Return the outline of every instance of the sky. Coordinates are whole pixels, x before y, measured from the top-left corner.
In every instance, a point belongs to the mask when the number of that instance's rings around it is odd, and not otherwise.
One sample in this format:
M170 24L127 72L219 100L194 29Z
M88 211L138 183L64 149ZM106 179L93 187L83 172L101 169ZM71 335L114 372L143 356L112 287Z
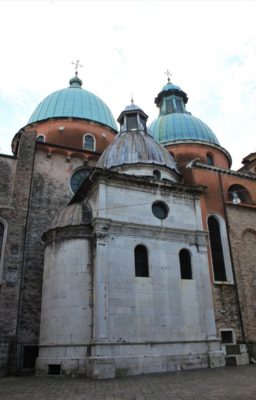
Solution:
M133 95L135 104L139 105L149 116L149 124L159 115L154 99L168 80L164 72L168 69L171 73L171 81L182 88L189 97L187 110L202 120L214 131L221 145L229 151L233 160L232 170L240 168L243 157L256 150L256 30L255 25L256 1L238 0L220 1L168 0L163 1L133 0L106 1L74 0L0 0L0 152L11 155L11 141L16 132L26 124L37 105L50 93L69 86L69 79L75 75L73 61L80 60L79 76L83 81L83 87L97 95L108 105L116 120Z

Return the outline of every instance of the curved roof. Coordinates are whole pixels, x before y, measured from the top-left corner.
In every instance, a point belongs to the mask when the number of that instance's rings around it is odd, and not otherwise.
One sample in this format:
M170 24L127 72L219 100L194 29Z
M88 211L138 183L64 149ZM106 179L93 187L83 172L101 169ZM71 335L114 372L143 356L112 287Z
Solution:
M85 204L81 202L71 204L67 206L58 213L53 220L51 228L52 229L59 227L71 226L90 223L92 217L92 213L90 208L88 204Z
M162 91L173 90L180 90L180 91L182 90L179 86L175 85L170 82L168 82L162 89Z
M110 127L117 132L117 127L115 121L111 112L107 105L97 96L81 87L82 81L76 76L70 80L70 87L56 91L46 97L37 107L30 118L28 124L52 118L56 118L69 117L89 120L97 122Z
M165 166L176 170L176 166L173 158L167 150L153 139L153 137L143 131L125 131L127 132L122 132L117 135L114 142L107 147L98 161L97 167L108 169L126 164L138 164L136 163L155 164Z
M164 115L159 115L159 117L152 122L149 128L149 132L151 133L155 140L161 143L180 141L200 141L207 142L212 144L219 145L219 141L213 132L204 122L188 113L172 113Z

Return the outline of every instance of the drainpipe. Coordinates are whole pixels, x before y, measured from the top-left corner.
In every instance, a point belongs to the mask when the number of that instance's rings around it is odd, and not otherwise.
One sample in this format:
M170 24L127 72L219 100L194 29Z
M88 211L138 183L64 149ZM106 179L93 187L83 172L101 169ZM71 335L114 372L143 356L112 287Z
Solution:
M225 221L226 219L227 229L227 235L229 248L231 261L233 277L234 277L235 290L238 302L237 307L238 305L238 312L240 321L242 337L243 338L243 342L246 342L245 338L245 334L243 321L241 309L240 304L238 288L237 283L236 275L234 266L232 250L230 237L229 228L230 228L228 216L227 214L225 201L224 196L222 181L220 172L218 172L219 181L221 190L221 195L224 213Z

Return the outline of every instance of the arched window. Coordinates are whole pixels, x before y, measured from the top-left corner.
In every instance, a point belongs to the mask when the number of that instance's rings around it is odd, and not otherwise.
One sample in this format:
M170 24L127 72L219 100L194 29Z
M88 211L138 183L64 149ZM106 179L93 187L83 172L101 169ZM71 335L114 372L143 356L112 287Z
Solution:
M139 246L136 246L134 251L135 261L135 276L138 277L147 277L149 276L148 259L148 253L146 247L142 245L137 245Z
M95 140L94 136L90 135L91 134L86 134L83 139L83 147L84 149L93 150L94 152L95 148Z
M217 281L227 281L227 278L225 266L223 249L221 235L220 226L219 222L217 218L211 215L208 219L208 225L210 240L211 251L213 267L214 275L214 280Z
M207 165L209 165L213 166L214 164L214 160L212 155L208 153L206 155Z
M186 249L182 249L179 253L180 267L181 279L192 279L192 274L191 259L190 252Z
M161 178L161 172L159 170L155 169L154 171L153 169L153 174L154 178L158 179L159 181Z
M45 142L45 138L44 135L39 135L37 138L37 142Z
M231 186L230 186L228 190L228 200L233 202L235 204L244 203L251 204L251 198L249 193L247 189L241 185L236 184ZM233 200L236 199L236 202ZM239 201L240 199L240 203Z

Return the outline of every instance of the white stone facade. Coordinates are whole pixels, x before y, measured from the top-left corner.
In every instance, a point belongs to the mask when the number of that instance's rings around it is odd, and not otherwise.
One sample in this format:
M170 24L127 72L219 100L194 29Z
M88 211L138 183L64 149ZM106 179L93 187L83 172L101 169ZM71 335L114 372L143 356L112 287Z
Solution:
M60 364L62 373L71 374L81 373L94 378L109 378L114 376L224 365L224 356L217 340L207 258L206 235L203 230L198 195L188 188L181 191L179 185L171 183L142 182L141 178L122 176L116 173L112 176L106 178L98 176L84 200L92 207L92 232L91 239L66 235L65 239L54 239L46 245L40 349L37 367L39 372L46 373L49 364ZM138 244L146 246L148 253L149 277L135 277L134 250ZM179 251L186 248L191 256L192 280L180 279ZM151 207L155 201L163 201L169 208L168 218L161 220L153 215Z

